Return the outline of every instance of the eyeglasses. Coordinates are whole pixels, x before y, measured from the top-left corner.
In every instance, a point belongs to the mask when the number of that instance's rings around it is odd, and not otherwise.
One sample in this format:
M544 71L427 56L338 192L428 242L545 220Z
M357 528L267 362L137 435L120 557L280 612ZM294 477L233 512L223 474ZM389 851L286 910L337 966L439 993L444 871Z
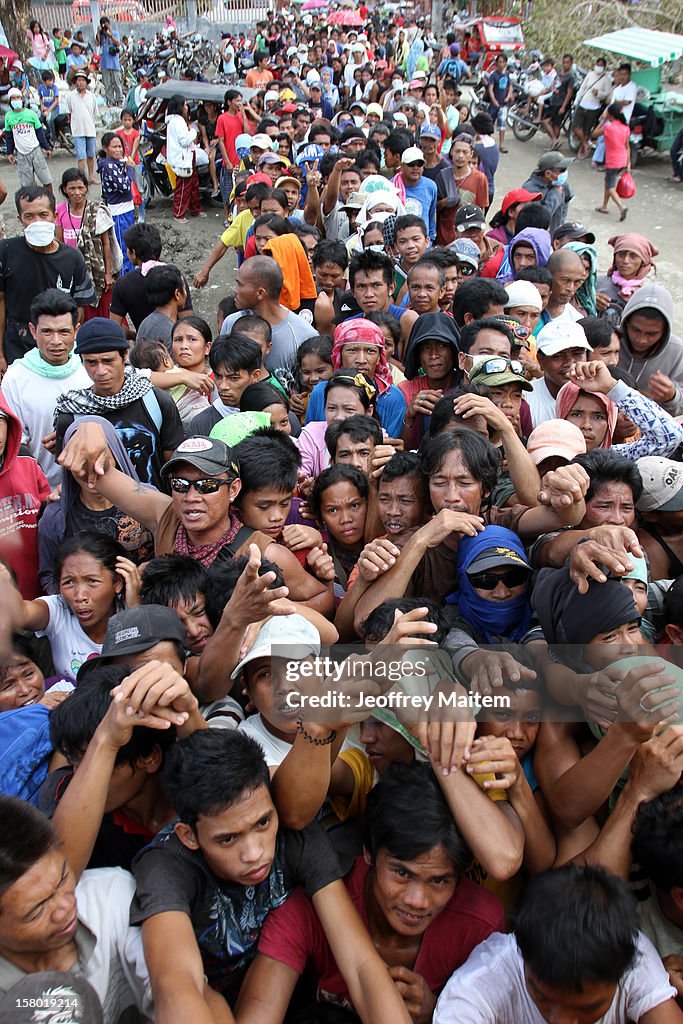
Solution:
M221 487L229 485L230 481L212 477L202 478L195 480L188 480L184 478L174 477L170 477L170 483L171 489L174 493L187 494L192 487L200 494L205 495L217 493Z
M512 332L516 340L523 342L527 341L531 333L531 331L529 327L520 324L514 325L507 323L507 325Z
M527 341L532 332L528 326L521 324L509 319L506 316L502 315L494 318L507 326L517 341L523 342Z
M493 374L502 373L508 370L517 375L525 377L525 370L523 364L517 360L509 360L499 357L489 359L484 362L478 364L474 369L471 375L478 374Z
M514 588L523 585L528 582L529 574L529 570L524 567L516 567L510 569L499 575L489 572L483 572L476 574L468 575L469 581L474 588L488 591L493 591L501 581L507 588Z
M472 264L462 262L458 259L458 274L464 277L468 277L474 275L476 272L476 268L471 265Z

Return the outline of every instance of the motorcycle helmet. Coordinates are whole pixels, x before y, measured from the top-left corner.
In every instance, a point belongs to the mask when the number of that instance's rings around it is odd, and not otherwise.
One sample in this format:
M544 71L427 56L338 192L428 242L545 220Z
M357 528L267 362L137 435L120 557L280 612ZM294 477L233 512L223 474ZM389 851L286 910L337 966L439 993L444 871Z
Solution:
M247 133L242 133L235 138L235 148L238 156L242 159L249 154L252 143L252 136Z

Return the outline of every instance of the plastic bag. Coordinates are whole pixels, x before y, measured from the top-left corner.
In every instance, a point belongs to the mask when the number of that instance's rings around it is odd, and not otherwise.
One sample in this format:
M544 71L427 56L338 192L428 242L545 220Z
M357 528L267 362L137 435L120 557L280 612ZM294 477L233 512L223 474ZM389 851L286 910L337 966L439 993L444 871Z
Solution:
M623 199L629 199L635 196L636 192L636 184L631 174L628 170L623 173L618 182L616 189L618 196Z

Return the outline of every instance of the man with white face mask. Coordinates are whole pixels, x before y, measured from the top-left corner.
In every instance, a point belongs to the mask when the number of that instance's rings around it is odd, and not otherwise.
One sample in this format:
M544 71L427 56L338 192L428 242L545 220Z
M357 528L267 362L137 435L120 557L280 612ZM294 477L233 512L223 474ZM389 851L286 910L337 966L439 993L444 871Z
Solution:
M21 186L32 186L36 181L52 191L52 179L45 157L51 155L51 148L41 123L35 111L25 107L21 90L13 87L7 94L11 108L5 116L4 131L9 163L16 163Z
M578 155L579 160L589 156L588 140L597 123L601 110L612 90L612 77L608 72L605 58L597 58L594 69L587 74L578 90L573 123L573 129L581 143Z
M55 287L71 295L80 307L79 316L82 320L82 308L95 301L93 284L80 250L58 242L55 237L55 199L53 193L45 188L29 186L19 189L15 195L15 203L23 234L0 241L0 374L16 359L22 357L36 345L29 328L31 302L38 293Z

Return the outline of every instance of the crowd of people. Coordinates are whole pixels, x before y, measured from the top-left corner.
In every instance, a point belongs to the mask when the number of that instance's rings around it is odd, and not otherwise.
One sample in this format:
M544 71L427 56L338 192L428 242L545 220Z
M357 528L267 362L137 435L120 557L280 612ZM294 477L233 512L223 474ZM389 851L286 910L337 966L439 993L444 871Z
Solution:
M21 233L0 243L0 1020L224 1024L544 1024L672 1024L683 1021L683 666L683 342L675 333L674 299L656 273L658 248L635 231L612 236L610 266L600 266L592 226L570 219L569 160L551 148L512 192L494 195L508 85L501 61L487 114L459 106L471 53L450 36L441 47L414 22L384 23L360 4L365 31L336 30L317 14L258 25L249 102L231 86L224 103L190 110L181 92L168 103L169 163L175 163L175 217L202 212L196 194L197 154L202 148L226 207L226 228L190 279L165 258L156 224L136 218L132 190L138 132L133 115L101 139L102 201L89 199L95 153L86 146L61 179L62 203L45 184L27 180L14 197ZM208 322L193 311L193 298L229 250L236 250L235 282Z

